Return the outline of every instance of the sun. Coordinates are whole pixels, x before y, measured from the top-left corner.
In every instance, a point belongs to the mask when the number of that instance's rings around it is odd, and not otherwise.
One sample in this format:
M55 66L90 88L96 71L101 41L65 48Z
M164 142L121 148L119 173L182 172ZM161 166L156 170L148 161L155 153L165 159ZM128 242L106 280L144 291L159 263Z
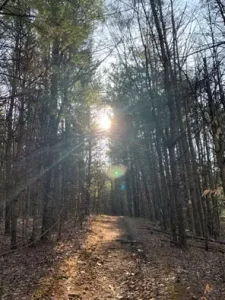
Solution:
M104 116L101 116L99 121L99 125L101 129L106 130L110 129L111 125L111 121L109 117L106 115L102 115Z

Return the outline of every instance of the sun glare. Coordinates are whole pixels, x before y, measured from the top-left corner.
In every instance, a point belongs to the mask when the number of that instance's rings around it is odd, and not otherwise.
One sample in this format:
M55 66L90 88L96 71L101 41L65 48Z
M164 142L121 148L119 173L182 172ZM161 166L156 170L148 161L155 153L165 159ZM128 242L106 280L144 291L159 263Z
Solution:
M110 118L106 115L102 116L101 116L99 121L99 125L101 129L108 130L111 126L111 122Z

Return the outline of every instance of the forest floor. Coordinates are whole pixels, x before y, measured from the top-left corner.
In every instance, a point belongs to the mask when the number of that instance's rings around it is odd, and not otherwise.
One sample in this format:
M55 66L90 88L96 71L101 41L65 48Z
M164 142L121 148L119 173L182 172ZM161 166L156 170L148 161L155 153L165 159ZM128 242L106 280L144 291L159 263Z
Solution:
M86 227L78 232L69 230L59 243L46 245L38 245L34 248L25 248L19 252L11 253L3 258L1 270L0 300L28 300L32 299L59 300L102 300L107 299L160 300L216 299L225 299L225 262L224 255L216 249L208 252L200 248L201 244L190 245L186 251L177 248L170 244L168 235L158 232L151 223L142 219L135 219L124 217L112 217L104 215L90 218Z

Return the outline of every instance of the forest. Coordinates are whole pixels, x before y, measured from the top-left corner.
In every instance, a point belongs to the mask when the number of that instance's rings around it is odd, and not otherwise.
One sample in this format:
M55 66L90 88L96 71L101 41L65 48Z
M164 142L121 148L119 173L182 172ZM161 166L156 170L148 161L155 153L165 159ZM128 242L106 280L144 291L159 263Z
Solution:
M150 299L225 299L225 258L225 23L225 0L0 0L0 299L70 299ZM59 266L58 257L67 252L73 257L79 252L77 261L81 274L89 274L94 260L89 258L94 252L97 257L97 267L106 266L96 277L106 278L109 291L105 294L98 294L95 287L107 284L96 283L91 292L91 284L65 296L56 286L64 285L58 279L45 288L40 280L49 276L49 266L44 274L23 275L24 270L17 276L17 271L25 266L26 259L30 263L29 254L40 266L42 253L55 253L56 259L46 257L46 263ZM126 272L133 274L122 261L126 261L125 250L130 254L128 265L135 270L137 261L146 268L149 254L151 260L162 262L165 255L185 255L178 261L165 261L165 265L180 265L192 257L194 265L210 263L197 272L198 287L187 286L189 279L164 282L158 281L155 286L166 286L161 293L148 283L148 278L154 276L154 271L148 277L143 270L136 276L137 288L127 281L124 290L119 284ZM118 266L118 276L114 278L115 284L107 276L111 267L106 264L105 245L119 256L110 263ZM77 268L69 263L64 269L71 281L79 282L73 278ZM144 290L143 281L148 286L149 294L136 295L134 291ZM28 276L31 283L25 289L21 284ZM178 274L179 268L173 266L171 273ZM165 277L166 268L158 275L161 279ZM186 266L187 272L193 275L194 270ZM146 250L152 244L152 255ZM220 274L224 279L217 279L216 274ZM80 261L87 264L83 270ZM194 290L187 295L187 289ZM131 257L132 250L136 260ZM10 271L14 263L15 270Z

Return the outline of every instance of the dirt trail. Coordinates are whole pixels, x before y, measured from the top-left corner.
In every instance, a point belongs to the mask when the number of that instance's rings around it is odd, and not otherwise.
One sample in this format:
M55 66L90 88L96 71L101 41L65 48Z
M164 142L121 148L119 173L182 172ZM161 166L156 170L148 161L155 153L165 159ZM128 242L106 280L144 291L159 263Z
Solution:
M61 264L58 268L52 279L46 278L43 280L37 291L33 294L33 299L41 299L68 300L76 299L89 300L94 299L98 300L107 299L125 299L122 295L124 277L128 276L128 271L135 271L136 265L132 252L130 250L130 243L126 241L126 232L123 218L118 217L100 216L92 221L88 232L87 237L80 250L76 252L74 256L70 257ZM49 286L49 279L52 284Z
M175 299L192 299L186 297L185 292L182 286L174 283L174 274L169 271L168 266L161 267L158 261L149 267L143 248L142 242L135 239L137 234L128 218L127 220L122 217L98 216L92 222L88 232L87 237L80 250L63 262L57 269L52 277L43 279L38 289L34 294L32 299L42 299L67 300L80 299L84 300L125 299L145 300L166 299L170 300Z

